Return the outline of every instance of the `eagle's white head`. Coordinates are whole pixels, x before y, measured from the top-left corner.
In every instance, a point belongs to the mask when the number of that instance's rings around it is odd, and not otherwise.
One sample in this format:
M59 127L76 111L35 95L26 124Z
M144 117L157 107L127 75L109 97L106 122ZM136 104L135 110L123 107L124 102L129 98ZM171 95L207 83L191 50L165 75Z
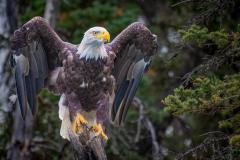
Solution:
M101 59L107 56L107 53L104 46L104 43L110 41L110 35L108 31L105 28L101 27L95 27L91 28L84 33L84 36L78 48L77 54L81 55L80 56L80 59L85 58L86 60L90 59L94 59L96 60Z

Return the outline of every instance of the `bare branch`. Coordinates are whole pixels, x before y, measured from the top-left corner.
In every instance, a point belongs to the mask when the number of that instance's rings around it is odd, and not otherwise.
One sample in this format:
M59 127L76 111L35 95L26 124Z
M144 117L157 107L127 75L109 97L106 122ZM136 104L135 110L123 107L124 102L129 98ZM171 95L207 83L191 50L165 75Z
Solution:
M203 152L207 149L205 148L210 148L206 150L208 151L206 152L210 152L210 150L214 150L212 151L214 152L212 156L216 156L220 155L220 156L224 153L219 152L219 149L216 149L216 146L221 143L223 142L227 142L229 139L229 137L224 135L223 136L221 131L220 133L220 137L215 137L211 136L207 138L199 145L195 147L190 149L183 153L177 155L176 159L178 160L182 160L186 158L184 157L188 157L187 156L195 154L197 152ZM219 133L219 132L209 132L204 135L206 135ZM229 149L228 147L227 147L223 149L227 149L226 151L230 150ZM213 151L218 151L218 153L217 153ZM216 158L214 159L218 159L220 158ZM221 158L222 160L222 157Z
M139 98L135 97L133 103L134 104L138 106L139 110L139 116L137 126L137 132L135 138L135 143L139 142L139 140L141 132L142 124L144 117L144 106L142 102L141 102Z
M133 101L133 105L138 108L139 108L139 113L137 133L135 137L135 142L138 142L140 137L141 132L142 124L144 124L146 128L147 128L151 135L152 141L152 148L153 146L152 156L153 160L158 160L163 159L163 157L160 150L160 146L158 142L157 141L156 132L154 127L151 121L145 116L144 111L145 106L141 100L139 98L135 97Z
M184 0L182 1L181 1L172 5L171 6L171 7L175 7L179 5L181 5L185 3L187 3L195 0Z

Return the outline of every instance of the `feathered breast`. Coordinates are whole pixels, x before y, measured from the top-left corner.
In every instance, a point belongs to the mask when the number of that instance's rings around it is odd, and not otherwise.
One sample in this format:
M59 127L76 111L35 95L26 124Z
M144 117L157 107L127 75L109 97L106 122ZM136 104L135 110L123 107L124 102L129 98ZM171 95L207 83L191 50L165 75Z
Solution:
M58 81L59 82L59 86L61 85L63 86L61 90L61 92L67 93L68 94L72 94L74 93L81 102L82 103L92 103L96 101L95 103L99 100L102 95L100 94L106 94L111 90L113 89L113 79L111 75L111 68L112 68L111 64L109 57L102 59L94 60L96 59L89 59L87 60L83 58L81 59L79 58L80 54L69 54L63 61L63 69L60 77Z

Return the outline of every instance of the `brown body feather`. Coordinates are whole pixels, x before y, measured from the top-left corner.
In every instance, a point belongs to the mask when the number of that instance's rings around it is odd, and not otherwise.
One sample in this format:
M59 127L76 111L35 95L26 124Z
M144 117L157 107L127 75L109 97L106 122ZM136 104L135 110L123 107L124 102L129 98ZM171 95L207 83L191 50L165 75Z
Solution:
M55 88L57 88L58 92L66 95L67 105L69 107L71 115L84 111L89 112L93 110L99 110L99 108L103 109L103 108L108 110L105 110L103 115L100 114L98 118L101 121L105 120L108 116L109 101L109 96L113 94L114 88L114 82L115 80L111 73L114 62L114 55L109 54L107 58L96 60L91 59L91 60L80 59L79 57L80 55L74 52L70 52L67 50L63 57L59 58L62 62L62 68L59 74ZM107 105L108 107L103 107Z

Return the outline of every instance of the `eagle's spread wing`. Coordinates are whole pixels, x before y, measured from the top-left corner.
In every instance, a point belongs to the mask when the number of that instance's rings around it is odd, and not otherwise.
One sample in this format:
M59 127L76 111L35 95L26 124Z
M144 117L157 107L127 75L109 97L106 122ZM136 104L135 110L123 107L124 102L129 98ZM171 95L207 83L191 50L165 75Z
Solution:
M120 125L124 120L129 107L135 94L140 81L146 68L150 64L151 56L156 52L157 44L156 40L156 36L151 33L143 24L136 22L129 26L118 35L112 42L109 46L110 50L116 54L116 57L114 65L113 74L116 80L116 86L115 97L112 109L111 110L111 118L116 124Z
M57 67L61 65L59 61L59 53L65 48L70 48L70 45L62 41L49 25L42 17L36 17L31 20L22 26L20 29L16 30L11 40L12 56L12 63L15 68L16 87L21 111L23 118L26 115L27 107L29 107L33 114L36 110L36 97L39 92L45 85L47 79L51 71L54 71Z

